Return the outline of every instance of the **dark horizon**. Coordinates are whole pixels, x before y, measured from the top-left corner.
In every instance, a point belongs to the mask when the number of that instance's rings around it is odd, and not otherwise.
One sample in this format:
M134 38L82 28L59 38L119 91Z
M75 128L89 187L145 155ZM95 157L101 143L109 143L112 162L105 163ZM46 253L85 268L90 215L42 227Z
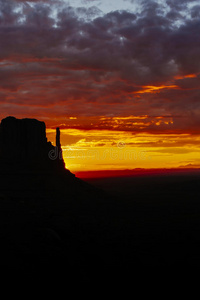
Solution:
M199 175L200 173L200 168L190 168L192 167L184 168L180 167L181 168L158 168L146 169L140 168L121 170L107 170L91 171L87 171L75 172L74 174L78 177L82 179L96 178L123 177L127 177L148 176L152 176L167 175L171 176L176 175L195 175L195 174Z

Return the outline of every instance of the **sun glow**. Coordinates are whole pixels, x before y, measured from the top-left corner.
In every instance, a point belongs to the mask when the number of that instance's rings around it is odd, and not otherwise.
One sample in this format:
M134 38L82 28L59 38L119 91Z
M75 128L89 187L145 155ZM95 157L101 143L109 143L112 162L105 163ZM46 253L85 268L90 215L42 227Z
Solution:
M139 133L133 134L133 132L109 130L95 130L65 129L61 129L61 140L64 158L67 168L73 172L95 170L118 170L140 168L172 168L192 166L196 167L200 166L200 157L199 153L200 149L200 135L182 134L155 134ZM47 129L47 136L50 141L55 134L53 129Z

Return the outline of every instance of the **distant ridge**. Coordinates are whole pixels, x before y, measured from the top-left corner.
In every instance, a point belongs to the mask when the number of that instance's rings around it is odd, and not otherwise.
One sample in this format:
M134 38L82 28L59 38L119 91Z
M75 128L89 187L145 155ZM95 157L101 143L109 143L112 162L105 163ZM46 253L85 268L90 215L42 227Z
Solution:
M151 169L135 168L135 169L115 170L109 170L89 171L81 171L76 173L76 176L83 179L98 178L103 178L124 177L129 177L148 176L152 176L169 175L173 175L190 174L188 173L195 174L200 173L200 168L170 168Z

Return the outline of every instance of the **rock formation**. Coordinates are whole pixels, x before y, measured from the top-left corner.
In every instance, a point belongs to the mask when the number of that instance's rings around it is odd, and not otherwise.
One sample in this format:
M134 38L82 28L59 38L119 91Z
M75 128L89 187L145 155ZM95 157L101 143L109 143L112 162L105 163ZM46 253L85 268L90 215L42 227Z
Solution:
M58 128L56 128L56 141L57 157L57 164L61 166L59 167L64 167L64 162L62 154L62 150L60 140L60 129Z
M32 170L38 170L42 171L49 170L65 170L65 166L64 161L62 155L62 151L60 141L60 131L57 127L56 134L56 146L54 147L51 143L47 141L46 134L46 127L44 122L39 121L35 119L17 119L13 117L7 117L1 121L0 128L0 166L1 170Z

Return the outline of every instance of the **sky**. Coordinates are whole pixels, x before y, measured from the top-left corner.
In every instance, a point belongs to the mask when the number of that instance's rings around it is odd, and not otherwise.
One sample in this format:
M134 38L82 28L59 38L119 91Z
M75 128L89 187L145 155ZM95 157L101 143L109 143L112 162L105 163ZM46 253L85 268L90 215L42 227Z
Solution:
M142 168L159 168L200 167L200 2L193 0L165 0L160 1L142 0L79 0L69 1L51 0L47 1L0 0L0 119L10 115L19 118L29 117L38 119L46 123L48 139L54 143L56 126L61 128L61 139L66 167L74 172L88 170L112 170Z

